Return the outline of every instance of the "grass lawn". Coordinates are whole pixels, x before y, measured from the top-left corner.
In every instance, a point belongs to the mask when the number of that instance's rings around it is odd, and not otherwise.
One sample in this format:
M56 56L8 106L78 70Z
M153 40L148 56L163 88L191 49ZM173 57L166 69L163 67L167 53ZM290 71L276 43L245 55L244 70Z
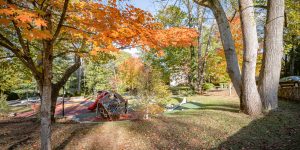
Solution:
M279 105L280 107L276 112L272 112L267 115L253 118L239 112L238 98L228 97L204 96L195 96L193 97L188 97L188 103L181 106L181 110L164 113L163 115L155 116L148 120L106 122L90 124L57 123L53 125L53 133L52 138L54 148L59 149L158 149L253 149L300 149L300 103L280 101ZM30 149L34 149L39 147L39 127L38 122L30 120L24 123L0 124L0 147L6 147L13 146L13 148ZM22 137L25 132L29 138L16 144L19 141L27 137ZM32 131L25 131L26 127Z

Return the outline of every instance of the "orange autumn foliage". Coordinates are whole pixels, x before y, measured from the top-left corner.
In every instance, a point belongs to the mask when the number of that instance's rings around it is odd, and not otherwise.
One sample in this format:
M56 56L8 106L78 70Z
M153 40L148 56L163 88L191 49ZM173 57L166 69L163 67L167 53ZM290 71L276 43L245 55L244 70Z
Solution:
M141 59L139 58L128 58L128 59L123 62L123 63L118 66L119 74L121 76L123 84L128 86L132 90L135 86L136 88L138 83L139 84L138 80L140 75L141 75L144 69L144 65Z
M80 1L70 1L67 9L66 14L59 37L74 41L83 40L92 47L90 54L94 55L100 52L118 51L119 47L128 46L141 46L146 49L148 48L161 49L170 45L175 46L185 47L196 44L197 33L196 30L181 28L162 29L162 25L155 23L153 17L147 12L132 6L126 6L125 9L120 9L115 0L109 2L108 4L100 0L98 1L82 0ZM14 30L16 25L19 28L23 37L30 42L34 40L43 40L52 39L55 34L55 30L59 21L61 12L64 6L64 0L52 0L47 2L47 5L57 12L48 12L44 9L40 9L36 6L42 5L42 1L18 0L18 3L11 3L8 1L0 0L0 26L12 31ZM51 17L51 22L55 22L57 24L49 24L48 18Z

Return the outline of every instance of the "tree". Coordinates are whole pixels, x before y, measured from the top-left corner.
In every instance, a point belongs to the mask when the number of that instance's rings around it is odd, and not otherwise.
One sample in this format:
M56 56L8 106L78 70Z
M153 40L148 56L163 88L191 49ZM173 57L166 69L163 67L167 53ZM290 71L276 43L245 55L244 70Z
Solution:
M159 10L157 15L156 16L157 20L161 23L166 27L177 27L184 26L184 22L187 16L188 15L179 8L180 7L174 6L166 6L168 7L162 10Z
M281 67L281 61L283 53L283 39L284 17L284 0L268 0L267 9L267 20L265 26L264 50L263 55L263 61L261 70L260 75L259 90L262 101L264 111L267 111L275 109L278 107L278 89Z
M87 93L91 93L95 92L96 89L105 89L112 90L112 86L111 86L109 81L113 78L114 68L116 67L113 62L114 62L119 58L116 58L116 56L105 53L98 53L97 57L93 59L89 58L84 59L84 82L86 86L86 91Z
M175 28L167 30L162 30L159 24L153 23L153 19L150 14L140 9L130 6L125 9L119 9L115 0L109 1L107 3L100 1L71 1L67 0L61 1L34 1L24 0L20 1L6 0L0 0L1 5L0 10L1 19L0 24L0 43L1 49L8 50L22 62L31 72L37 82L41 97L41 149L51 149L50 139L51 133L51 118L54 114L56 101L59 91L73 72L74 72L81 66L80 57L95 55L99 52L113 52L124 46L140 45L146 47L158 48L170 45L191 45L193 38L197 37L197 33L191 30ZM64 74L57 82L53 82L53 61L58 57L63 57L68 55L73 55L74 63L65 70ZM179 34L181 38L176 38Z
M118 75L121 80L121 84L130 92L133 94L137 94L136 91L137 88L140 83L139 80L140 74L142 74L143 69L144 65L141 60L140 58L129 58L126 60L121 64L118 67L119 72Z
M243 35L243 39L244 51L243 58L242 81L242 100L244 103L244 110L246 114L253 115L257 115L261 113L261 103L260 96L257 89L256 84L255 74L256 68L256 64L258 48L258 41L256 29L256 24L254 16L253 0L240 0L239 3L240 8L239 9L241 18Z
M300 12L298 11L300 8L300 2L298 1L290 0L286 0L285 3L286 6L285 11L285 28L284 39L285 55L284 72L284 76L293 75L300 75L300 43L299 39L300 29L299 30L300 22L300 18L299 20Z
M267 10L267 21L265 27L265 34L264 49L263 60L261 68L260 76L259 89L260 96L262 100L263 107L265 110L269 110L277 108L278 102L277 94L278 90L278 85L281 66L281 60L283 48L283 33L284 11L284 0L277 1L273 1L269 0ZM221 40L223 35L227 35L231 38L231 34L228 30L227 19L222 7L219 1L194 0L199 4L211 8L219 25L219 29L221 34ZM234 67L237 65L237 61L234 59L226 61L228 66L230 61ZM232 47L232 39L230 38L226 40ZM243 110L243 102L240 97L241 106L241 110ZM226 49L223 41L223 46L225 50L225 56L231 54L226 54ZM240 96L244 93L239 93ZM246 59L247 55L243 57ZM232 75L230 76L233 81ZM249 60L243 60L246 62ZM248 33L247 36L252 37L248 35ZM253 65L256 63L252 63Z
M227 71L229 75L235 89L240 98L240 109L243 110L242 106L243 106L241 98L241 77L240 68L239 70L237 55L235 50L233 38L230 30L230 26L223 8L222 9L221 3L217 0L209 0L211 1L205 0L193 0L198 4L211 9L216 19L219 28L221 39L225 54L227 66Z
M197 72L198 70L197 83L197 89L200 94L203 92L202 88L204 81L204 65L205 63L204 58L207 58L204 56L203 58L202 49L202 30L204 21L204 17L206 9L204 7L202 11L201 10L200 6L197 7L198 19L198 31L199 35L198 40L197 55L198 53L198 65Z

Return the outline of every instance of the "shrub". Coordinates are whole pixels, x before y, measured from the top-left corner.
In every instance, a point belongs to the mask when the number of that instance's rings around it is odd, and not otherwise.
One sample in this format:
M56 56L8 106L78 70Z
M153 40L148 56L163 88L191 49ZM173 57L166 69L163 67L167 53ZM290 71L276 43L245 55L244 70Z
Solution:
M178 87L174 87L170 88L173 94L176 95L186 96L190 96L195 94L195 91L189 87L187 86L176 86Z
M5 94L1 93L0 94L0 112L8 112L9 111L9 107L7 101L7 96Z
M213 88L214 88L214 84L210 83L204 83L203 86L203 88L205 91L210 90Z

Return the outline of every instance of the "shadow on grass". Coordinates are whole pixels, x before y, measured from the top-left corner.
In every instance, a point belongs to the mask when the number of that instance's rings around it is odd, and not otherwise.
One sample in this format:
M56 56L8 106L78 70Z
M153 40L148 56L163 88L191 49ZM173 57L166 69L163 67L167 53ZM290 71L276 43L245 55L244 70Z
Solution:
M65 131L64 134L68 134L69 135L61 139L63 141L59 141L59 144L55 145L55 146L54 150L58 150L65 149L65 148L70 142L76 138L81 137L83 135L89 134L87 133L95 127L93 126L100 125L96 123L92 124L88 124L68 123L58 123L57 125L63 126L66 125L71 125L72 127Z
M300 104L291 102L280 102L279 105L280 106L277 111L271 112L262 118L257 119L253 121L245 127L241 129L235 134L227 138L227 140L219 145L217 149L300 149Z
M215 136L217 137L221 136L223 132L221 130L217 129L204 125L199 126L193 123L178 119L165 117L160 117L147 121L137 121L132 123L127 129L138 134L143 135L146 140L150 143L149 149L201 149L209 147L214 143L207 142L205 138L208 136L206 131L209 131L211 135L210 138ZM202 132L206 132L203 135Z

